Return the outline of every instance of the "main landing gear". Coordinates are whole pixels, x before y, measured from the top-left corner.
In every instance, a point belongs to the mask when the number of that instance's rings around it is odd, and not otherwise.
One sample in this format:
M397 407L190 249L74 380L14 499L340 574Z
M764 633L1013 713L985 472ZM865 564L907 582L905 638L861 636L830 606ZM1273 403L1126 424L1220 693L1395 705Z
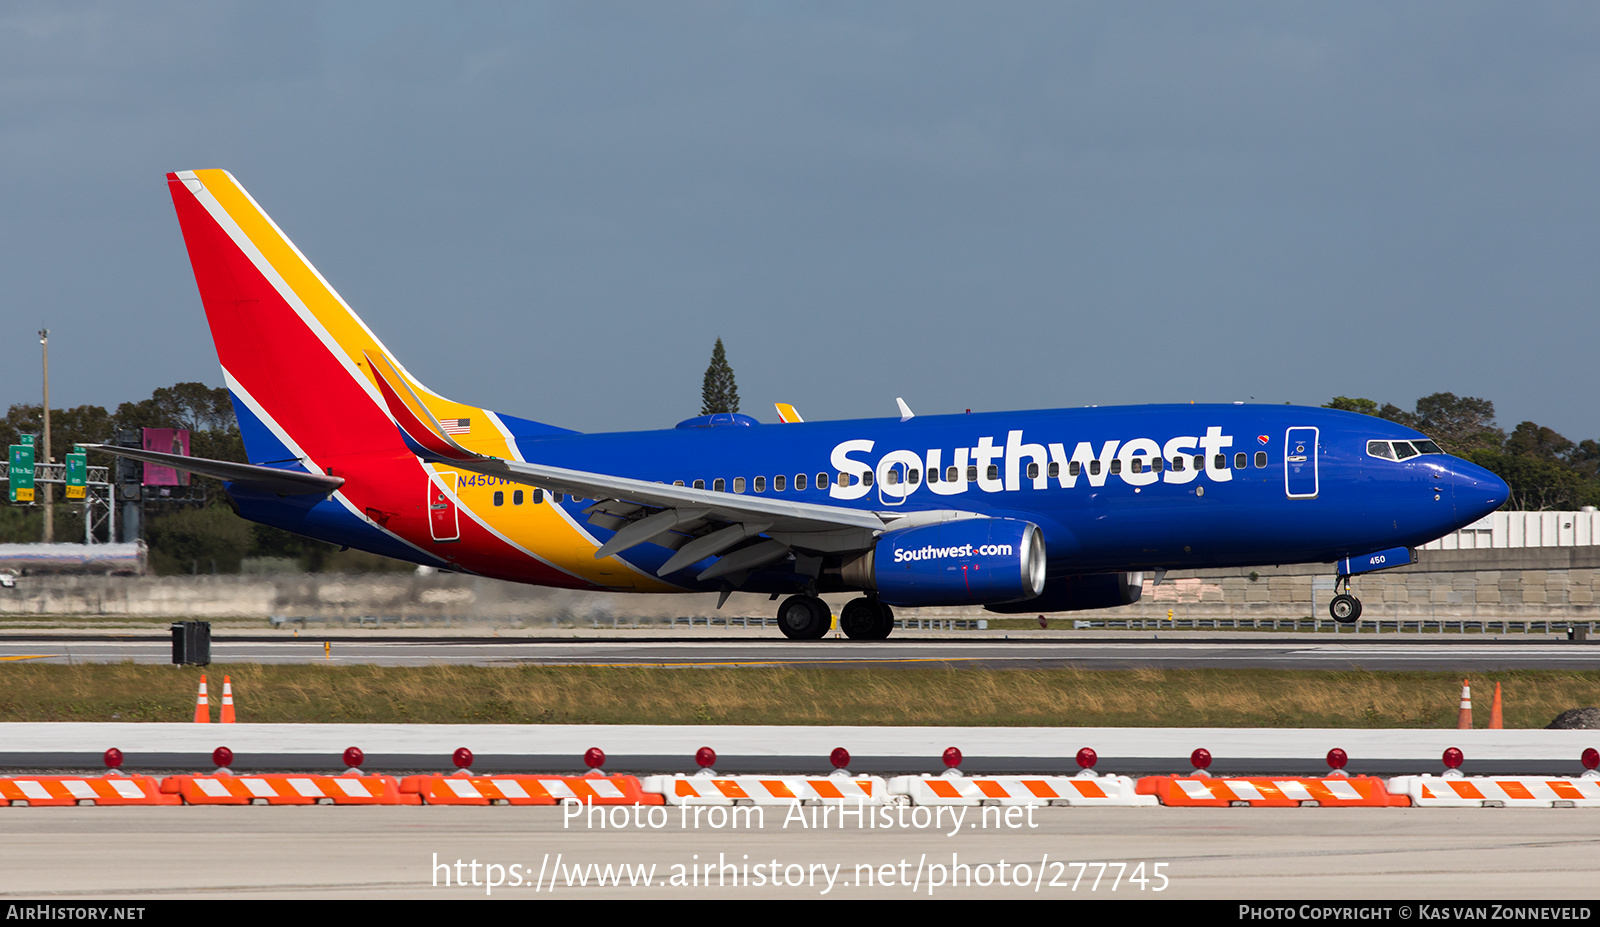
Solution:
M777 616L780 629L787 638L795 640L819 640L825 636L831 625L831 609L821 598L813 595L798 594L785 599L779 607Z
M887 638L893 630L894 622L893 613L889 606L875 599L862 597L849 601L840 612L840 627L849 638L861 640L882 640Z
M1339 590L1341 583L1345 591L1335 595L1329 605L1329 613L1334 620L1342 624L1353 624L1358 621L1362 612L1362 605L1360 600L1349 592L1350 577L1348 575L1337 577L1334 590Z
M778 610L778 623L783 635L792 640L821 640L830 628L832 616L830 607L819 597L806 594L796 594L784 600ZM881 640L887 638L893 629L894 619L890 607L872 598L860 597L846 604L840 614L840 627L849 638L859 640Z

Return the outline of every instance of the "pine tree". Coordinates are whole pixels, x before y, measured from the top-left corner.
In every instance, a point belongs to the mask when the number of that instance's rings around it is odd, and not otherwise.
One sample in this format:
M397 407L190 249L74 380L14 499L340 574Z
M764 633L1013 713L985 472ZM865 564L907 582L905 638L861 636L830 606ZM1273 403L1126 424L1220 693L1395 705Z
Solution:
M710 363L704 375L702 394L702 415L721 413L736 413L739 409L739 402L733 370L727 361L722 341L718 337L713 350Z

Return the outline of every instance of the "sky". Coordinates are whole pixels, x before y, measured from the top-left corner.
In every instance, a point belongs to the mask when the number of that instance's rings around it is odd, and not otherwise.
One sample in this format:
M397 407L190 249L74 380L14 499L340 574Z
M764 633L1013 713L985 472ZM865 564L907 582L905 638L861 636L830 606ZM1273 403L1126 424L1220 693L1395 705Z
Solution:
M899 395L919 414L1189 401L1320 404L1339 394L1404 406L1439 390L1493 400L1503 428L1531 419L1576 440L1600 436L1600 405L1591 400L1600 322L1600 5L1589 3L956 3L918 2L30 3L0 5L0 405L39 401L39 328L50 328L52 406L114 405L178 381L222 382L163 175L176 169L225 168L234 175L414 375L447 397L583 431L664 428L699 412L701 378L719 336L737 377L743 411L774 422L773 401L793 402L808 420L894 416Z

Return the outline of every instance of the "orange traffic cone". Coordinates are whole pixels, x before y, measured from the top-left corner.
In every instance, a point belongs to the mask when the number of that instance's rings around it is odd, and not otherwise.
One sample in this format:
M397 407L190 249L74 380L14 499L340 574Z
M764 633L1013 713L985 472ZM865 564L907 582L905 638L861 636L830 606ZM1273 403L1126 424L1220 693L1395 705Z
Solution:
M235 715L234 704L231 689L231 678L225 674L220 715L220 723L235 723Z
M1458 722L1458 729L1468 730L1473 729L1471 697L1469 681L1464 679L1459 707Z
M1502 705L1501 696L1501 686L1499 682L1496 682L1494 696L1491 709L1491 715L1488 727L1491 729L1503 729Z
M194 723L210 723L210 714L207 691L207 684L205 675L201 675L200 679L198 695L194 718Z

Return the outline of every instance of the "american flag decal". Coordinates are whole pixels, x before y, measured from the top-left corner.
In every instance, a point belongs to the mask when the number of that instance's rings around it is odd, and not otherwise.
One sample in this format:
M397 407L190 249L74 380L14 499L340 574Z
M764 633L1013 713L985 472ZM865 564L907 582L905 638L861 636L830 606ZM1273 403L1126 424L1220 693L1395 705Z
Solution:
M457 419L441 419L440 423L445 433L454 435L470 433L470 418L459 418Z

